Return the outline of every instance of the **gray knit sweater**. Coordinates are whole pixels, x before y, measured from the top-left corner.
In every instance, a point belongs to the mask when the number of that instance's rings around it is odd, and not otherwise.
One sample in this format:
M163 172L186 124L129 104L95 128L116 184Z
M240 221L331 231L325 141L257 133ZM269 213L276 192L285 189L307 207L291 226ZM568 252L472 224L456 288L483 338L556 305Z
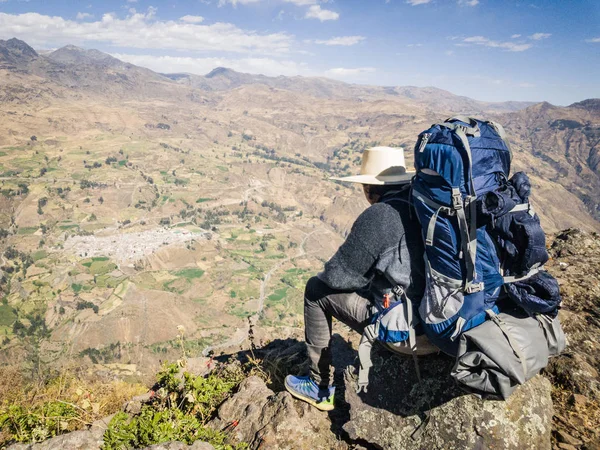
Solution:
M318 274L319 278L330 287L337 290L368 292L371 300L377 301L396 284L402 286L413 302L418 302L422 298L425 286L424 272L424 249L421 234L421 227L414 214L410 213L409 190L405 188L400 192L386 194L378 203L372 205L357 218L346 240L331 259L325 264L324 271Z

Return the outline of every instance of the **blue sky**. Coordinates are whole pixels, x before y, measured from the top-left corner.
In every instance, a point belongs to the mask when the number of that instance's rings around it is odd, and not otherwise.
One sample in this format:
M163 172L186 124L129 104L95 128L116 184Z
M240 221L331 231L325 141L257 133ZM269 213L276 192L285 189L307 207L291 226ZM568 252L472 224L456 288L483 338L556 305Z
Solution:
M203 74L218 66L226 66L243 72L285 75L323 76L360 84L434 86L477 99L492 101L518 100L545 101L561 105L600 96L600 0L532 0L277 0L83 0L54 1L44 0L0 0L0 39L18 37L38 49L52 49L68 44L105 51L127 61L162 72L187 72Z

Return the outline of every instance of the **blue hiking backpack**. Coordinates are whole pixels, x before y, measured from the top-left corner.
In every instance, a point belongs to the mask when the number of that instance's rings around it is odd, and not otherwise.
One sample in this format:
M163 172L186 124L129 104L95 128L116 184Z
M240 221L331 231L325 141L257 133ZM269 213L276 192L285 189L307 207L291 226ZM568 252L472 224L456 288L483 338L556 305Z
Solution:
M491 201L510 186L509 178L512 155L502 126L491 121L483 121L467 117L454 117L440 124L434 125L420 134L414 152L416 175L413 181L412 202L421 225L425 243L426 281L425 295L419 307L419 315L426 333L433 343L444 349L444 344L454 340L463 332L484 322L486 318L499 313L498 300L505 292L505 284L526 280L537 273L548 258L545 247L545 238L538 219L528 202L517 202L503 213L504 217L524 215L532 219L522 219L531 225L531 243L537 245L535 251L528 251L525 263L522 255L519 266L503 267L506 261L511 262L502 247L502 233L489 233L494 229L495 221L493 214L484 215L480 212L487 199L491 210Z
M488 318L499 324L516 355L521 353L497 316L500 311L498 303L501 298L509 300L531 316L544 315L555 318L560 301L559 285L550 274L541 270L548 257L544 234L539 221L529 202L531 187L527 174L520 172L509 178L512 155L502 126L493 122L464 117L454 117L441 124L434 125L419 135L415 148L415 162L416 174L412 181L411 203L421 225L425 248L426 287L423 299L409 299L401 286L394 286L389 294L393 300L373 316L372 323L365 327L358 350L360 365L356 392L367 391L372 345L377 341L396 353L413 354L418 380L421 376L416 356L453 348L452 344L462 333L481 324Z

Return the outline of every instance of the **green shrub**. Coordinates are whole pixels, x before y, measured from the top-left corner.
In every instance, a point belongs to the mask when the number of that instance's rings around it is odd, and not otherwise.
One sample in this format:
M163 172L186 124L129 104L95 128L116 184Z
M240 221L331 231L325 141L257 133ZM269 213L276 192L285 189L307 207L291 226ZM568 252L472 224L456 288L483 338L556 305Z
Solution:
M209 442L218 450L229 450L247 448L246 446L226 444L228 438L225 433L211 429L203 425L195 416L187 414L178 409L168 409L159 411L149 406L144 406L138 416L132 417L123 412L118 413L111 421L107 430L104 435L104 441L103 450L116 450L147 447L154 444L172 441L178 441L190 444L198 440Z
M157 384L159 388L154 395L152 403L144 406L139 415L133 416L123 412L118 413L111 421L105 433L103 450L109 450L138 448L169 441L179 441L191 444L198 440L209 442L218 450L240 450L249 448L246 444L230 444L228 434L206 427L207 423L213 416L218 406L226 399L245 376L239 366L216 371L205 377L192 375L184 371L183 379L177 376L181 368L176 364L165 365L157 375Z
M45 402L41 407L31 410L19 405L12 405L6 409L0 410L0 429L11 434L16 441L23 442L39 442L67 431L75 429L81 419L74 405L65 402L57 401Z

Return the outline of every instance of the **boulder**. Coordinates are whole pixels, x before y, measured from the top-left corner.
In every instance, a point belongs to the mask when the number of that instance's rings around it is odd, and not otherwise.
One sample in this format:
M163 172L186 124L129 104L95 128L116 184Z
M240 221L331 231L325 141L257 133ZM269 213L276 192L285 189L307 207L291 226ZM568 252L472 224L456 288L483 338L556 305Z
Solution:
M349 417L343 427L351 439L376 448L393 449L462 449L485 448L522 449L551 449L552 409L551 386L548 380L538 375L516 390L507 401L482 400L459 390L449 376L454 360L443 355L420 358L419 363L423 381L417 381L413 359L396 356L380 348L373 351L374 366L371 370L368 392L359 394L355 392L356 376L349 370L344 377L345 391L345 401L349 408Z
M331 430L332 425L327 413L318 410L305 403L294 400L288 392L280 392L276 394L268 388L262 379L252 376L242 382L237 393L229 399L218 409L217 417L209 425L220 430L231 429L231 436L239 442L246 442L250 444L251 448L308 450L319 449L344 449L348 447L343 441L339 441ZM232 426L237 420L237 426Z

